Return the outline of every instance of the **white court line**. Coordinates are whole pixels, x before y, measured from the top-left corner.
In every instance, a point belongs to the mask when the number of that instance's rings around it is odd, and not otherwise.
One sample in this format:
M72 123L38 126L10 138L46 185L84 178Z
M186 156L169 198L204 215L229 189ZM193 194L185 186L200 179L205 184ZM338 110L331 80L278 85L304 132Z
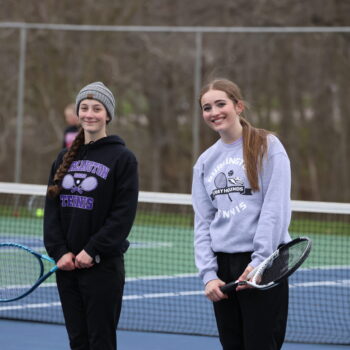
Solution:
M134 300L146 299L163 298L185 296L204 295L204 290L195 290L193 291L182 291L178 292L158 293L152 293L133 295L129 295L123 296L123 301ZM302 287L306 288L311 287L330 286L334 287L350 287L350 280L349 279L345 280L330 281L314 282L310 282L290 284L290 288L295 288ZM52 302L50 303L26 304L22 305L18 305L12 306L13 305L0 306L0 312L2 311L19 310L37 308L41 308L56 307L61 305L60 302Z
M23 289L25 290L30 288L34 285L32 284L28 284L30 285L9 285L5 287L0 287L0 291L10 289ZM42 284L37 288L39 289L43 288L56 287L56 283L46 283Z
M194 277L198 277L198 274L196 273L189 273L185 274L167 275L158 275L150 276L134 277L126 278L126 282L140 281L145 280L155 280L170 279L181 278Z
M195 290L197 291L188 291L178 292L158 293L153 293L137 295L128 295L123 297L123 300L128 300L143 299L162 298L170 297L185 296L200 295L204 295L204 290L199 290L201 291Z
M346 269L350 269L350 265L333 265L335 266L330 265L327 265L323 266L314 267L306 268L302 268L298 270L300 271L317 270L337 270Z
M172 279L181 278L194 277L198 277L198 273L188 273L186 274L164 275L145 276L139 277L134 277L126 278L126 282L130 282L146 280L153 280ZM337 270L350 269L350 265L336 265L334 266L320 266L316 267L302 268L298 269L299 272L305 271L305 272L309 271L320 270Z
M126 278L126 282L130 282L141 281L146 280L144 281L153 280L176 279L177 278L198 277L198 275L194 273L190 273L188 274L169 275L159 276L152 276L134 277ZM8 286L5 288L1 288L0 286L0 291L4 289L15 288L29 289L32 285L14 285L12 286ZM56 287L56 283L52 282L53 283L45 283L41 284L38 288L47 288Z
M336 280L334 281L324 281L314 282L294 283L290 283L289 286L290 288L303 287L307 287L326 286L347 287L350 287L350 280Z
M37 308L43 308L52 307L61 306L61 303L59 302L53 302L49 303L45 303L33 304L28 304L16 305L12 306L12 305L0 307L0 311L19 310Z
M154 280L162 280L182 278L198 277L198 273L188 273L186 274L164 275L159 275L136 277L132 277L126 278L126 282L131 282ZM308 271L319 270L337 270L350 269L350 266L346 265L338 265L336 266L329 266L317 267L305 268L301 268L297 271L301 272L304 271L306 272ZM45 288L56 287L56 283L44 283L38 288ZM22 286L10 286L6 288L10 287L27 289L28 288L32 286L30 285L26 285ZM298 285L298 283L294 284L292 285ZM319 282L322 283L324 282ZM1 287L0 290L2 289Z

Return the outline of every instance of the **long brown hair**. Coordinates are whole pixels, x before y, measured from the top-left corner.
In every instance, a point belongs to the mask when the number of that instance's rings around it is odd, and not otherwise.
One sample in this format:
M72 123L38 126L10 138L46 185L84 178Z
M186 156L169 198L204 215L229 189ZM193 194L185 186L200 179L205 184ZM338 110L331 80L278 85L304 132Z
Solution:
M58 168L54 176L54 184L48 187L47 193L49 197L53 198L59 195L61 188L61 183L64 176L67 172L71 164L75 158L78 152L79 147L85 143L84 129L81 129L75 139L68 151L65 154L62 162Z
M261 171L263 159L267 152L267 136L270 132L266 130L253 127L244 117L240 116L240 120L243 130L243 155L247 176L251 187L253 191L260 191L258 177L260 171ZM201 100L203 95L210 90L219 90L224 92L227 94L228 98L232 100L235 105L239 102L245 104L239 87L232 81L225 79L215 79L203 87L200 93L199 102L202 109Z

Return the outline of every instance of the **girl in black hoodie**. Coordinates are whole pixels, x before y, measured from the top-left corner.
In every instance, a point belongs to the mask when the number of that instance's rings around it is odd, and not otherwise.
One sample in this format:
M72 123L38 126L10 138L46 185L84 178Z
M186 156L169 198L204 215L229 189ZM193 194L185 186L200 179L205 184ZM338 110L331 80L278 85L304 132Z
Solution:
M106 136L106 125L114 118L115 100L110 90L102 82L95 82L84 87L78 94L76 100L76 107L81 129L70 149L61 151L51 168L45 207L44 226L44 241L48 254L54 258L59 269L56 274L56 278L71 349L78 350L116 350L116 329L120 314L125 277L123 256L129 245L127 238L135 218L138 194L137 162L132 152L126 148L124 142L117 136Z

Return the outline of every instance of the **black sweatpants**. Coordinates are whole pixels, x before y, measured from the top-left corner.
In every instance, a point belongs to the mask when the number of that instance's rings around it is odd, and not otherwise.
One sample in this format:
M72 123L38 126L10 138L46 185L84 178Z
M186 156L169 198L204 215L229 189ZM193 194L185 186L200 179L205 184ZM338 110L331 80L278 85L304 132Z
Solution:
M116 257L101 259L101 262L88 269L76 269L72 271L57 271L56 276L57 284L70 343L72 350L116 350L116 330L121 310L122 298L125 278L124 263L123 256Z
M248 289L230 293L229 298L214 303L214 309L220 340L224 350L254 350L258 349L271 350L277 350L281 348L284 340L286 328L288 311L288 282L285 281L275 287L264 291L256 289ZM224 253L217 253L218 269L218 274L219 278L226 282L238 279L245 269L251 260L251 253L228 254Z

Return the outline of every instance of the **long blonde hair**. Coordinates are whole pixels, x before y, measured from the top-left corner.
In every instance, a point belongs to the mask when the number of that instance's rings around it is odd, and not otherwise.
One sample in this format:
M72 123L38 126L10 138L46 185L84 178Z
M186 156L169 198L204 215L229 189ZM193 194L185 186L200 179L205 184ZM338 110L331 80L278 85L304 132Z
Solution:
M251 187L253 191L260 191L258 177L260 170L261 172L263 158L267 153L267 136L270 132L266 130L253 127L244 117L240 116L240 123L243 129L243 155L247 176ZM239 102L245 104L239 87L232 81L225 79L215 79L203 87L200 93L199 100L201 108L201 100L203 95L210 90L217 90L225 92L235 105Z

